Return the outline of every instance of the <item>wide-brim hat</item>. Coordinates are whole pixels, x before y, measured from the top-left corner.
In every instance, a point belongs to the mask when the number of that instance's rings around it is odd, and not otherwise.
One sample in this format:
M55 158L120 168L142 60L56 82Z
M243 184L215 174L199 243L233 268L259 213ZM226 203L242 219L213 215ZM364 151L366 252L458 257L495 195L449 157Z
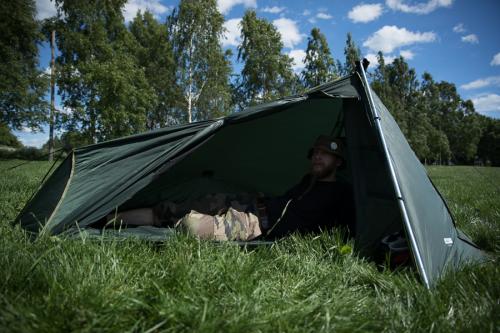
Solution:
M326 135L320 135L315 141L313 145L310 149L308 153L308 159L311 159L314 150L317 149L322 150L335 155L339 157L343 160L345 160L344 148L344 144L340 138Z

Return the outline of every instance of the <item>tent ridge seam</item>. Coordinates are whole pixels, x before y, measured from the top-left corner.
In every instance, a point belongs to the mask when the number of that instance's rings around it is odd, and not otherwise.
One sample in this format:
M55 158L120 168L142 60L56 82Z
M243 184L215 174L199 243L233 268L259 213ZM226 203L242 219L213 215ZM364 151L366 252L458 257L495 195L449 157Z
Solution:
M47 219L46 226L48 226L60 207L60 206L66 195L74 174L75 164L75 153L73 149L72 153L71 170L70 175L67 182L64 190L55 208L49 218Z

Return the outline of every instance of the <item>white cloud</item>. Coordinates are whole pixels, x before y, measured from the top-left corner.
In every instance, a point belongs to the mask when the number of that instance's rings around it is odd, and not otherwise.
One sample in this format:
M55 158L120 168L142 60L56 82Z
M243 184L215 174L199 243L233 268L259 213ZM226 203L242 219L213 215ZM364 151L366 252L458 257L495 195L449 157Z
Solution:
M34 133L32 129L28 127L24 126L22 126L20 131L24 133Z
M329 14L321 12L319 13L315 16L319 19L327 20L332 18L333 16Z
M309 21L312 25L313 24L317 23L317 21L315 17L312 17L308 19L308 23Z
M408 50L401 50L400 53L400 55L404 57L406 60L410 60L414 58L415 55L412 51Z
M26 128L23 128L19 131L14 131L14 133L22 144L27 147L32 147L41 148L48 140L48 134L38 131L32 131Z
M36 0L36 6L37 14L36 19L41 20L51 17L56 16L57 12L54 2L49 0Z
M378 62L377 55L373 53L369 53L364 56L370 63L370 64L369 68L373 68L377 66Z
M349 19L355 23L366 23L374 20L378 18L382 14L383 8L381 4L364 4L353 7L348 14Z
M500 52L495 55L490 63L491 66L500 65Z
M369 69L373 69L378 66L378 59L376 54L372 53L369 53L365 55L365 57L370 63ZM385 64L389 64L392 63L395 58L395 56L389 55L384 55L384 60Z
M223 46L238 46L241 42L241 33L239 25L241 21L241 18L236 18L225 21L224 26L226 30L223 37L222 38L221 42Z
M458 24L453 27L453 31L456 33L465 33L466 31L466 30L463 24L461 23Z
M302 15L305 16L309 16L311 13L311 11L306 9L306 10L303 11Z
M293 48L297 44L301 42L304 37L304 35L300 33L299 28L298 30L297 22L290 19L284 18L279 18L281 19L274 20L273 23L281 35L284 46L288 48Z
M266 7L261 10L264 12L276 14L281 12L285 10L285 7L282 7L275 6L271 7Z
M460 39L464 42L470 43L473 44L477 44L479 43L479 39L478 39L477 35L473 34L468 34L470 35L464 36Z
M70 107L64 107L56 106L56 110L61 114L70 115L74 113L74 109Z
M381 51L385 53L390 53L400 47L411 45L417 43L426 43L436 41L437 35L433 32L425 32L423 33L410 31L404 28L399 28L396 26L384 26L369 37L362 45L375 52Z
M219 11L223 14L228 14L233 7L238 5L242 5L246 8L257 8L257 1L255 0L217 0L217 4Z
M393 62L396 58L395 56L389 55L384 55L384 60L386 64L388 64L393 63Z
M160 0L129 0L125 5L123 9L123 13L125 21L129 22L133 20L139 10L142 12L148 11L152 13L153 15L158 16L166 13L172 9L162 4Z
M480 113L496 112L500 111L500 95L492 93L488 94L486 94L477 96L471 99L474 104L475 110Z
M19 137L19 139L24 146L29 147L41 148L48 140L48 137L41 137L37 136L32 138L27 138Z
M427 14L441 7L450 7L454 0L430 0L426 2L422 3L413 4L406 4L404 0L386 0L386 4L389 8L407 13L422 14Z
M461 88L466 90L477 89L486 87L491 86L500 86L500 76L492 76L490 77L482 78L460 86Z
M305 67L304 60L306 56L306 52L304 50L300 49L294 49L296 50L291 50L288 55L293 60L293 64L292 67L295 72L299 72L300 71Z
M365 57L370 63L370 69L374 69L378 65L378 61L377 54L373 53L369 53L365 55ZM415 55L413 51L409 50L401 50L399 54L399 55L404 57L406 60L410 60L414 58ZM383 54L385 64L389 64L392 63L397 56L393 54Z

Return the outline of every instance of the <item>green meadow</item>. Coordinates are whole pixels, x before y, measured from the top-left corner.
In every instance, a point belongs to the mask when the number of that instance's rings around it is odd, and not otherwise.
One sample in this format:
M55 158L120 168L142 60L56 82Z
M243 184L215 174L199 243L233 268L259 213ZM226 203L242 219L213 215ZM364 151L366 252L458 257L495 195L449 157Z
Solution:
M394 271L361 258L352 253L336 232L313 236L292 236L271 246L248 249L229 243L217 244L179 235L162 244L133 240L107 240L67 239L48 235L32 240L18 227L10 223L37 187L50 165L45 162L33 162L12 170L6 170L21 161L0 161L0 332L255 332L500 332L500 324L500 168L474 167L428 167L429 175L446 200L458 225L477 244L492 255L492 261L485 264L465 267L460 271L449 273L431 290L426 289L413 269L407 268Z

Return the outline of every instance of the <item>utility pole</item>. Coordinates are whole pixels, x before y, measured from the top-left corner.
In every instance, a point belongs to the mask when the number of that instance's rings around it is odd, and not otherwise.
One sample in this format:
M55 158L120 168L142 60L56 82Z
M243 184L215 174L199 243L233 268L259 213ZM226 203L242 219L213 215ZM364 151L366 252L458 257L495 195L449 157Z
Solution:
M51 53L51 74L50 91L51 95L50 98L51 100L50 104L49 137L49 157L48 155L49 162L53 161L54 157L54 134L55 112L55 30L52 28L50 41Z

